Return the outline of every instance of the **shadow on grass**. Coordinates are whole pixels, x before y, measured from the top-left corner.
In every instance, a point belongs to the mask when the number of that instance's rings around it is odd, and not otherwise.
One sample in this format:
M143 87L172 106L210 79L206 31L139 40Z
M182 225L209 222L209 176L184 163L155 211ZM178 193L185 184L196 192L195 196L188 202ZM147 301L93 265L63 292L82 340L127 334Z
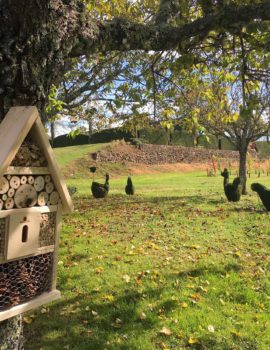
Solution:
M147 204L151 205L171 203L174 204L185 205L189 204L192 205L211 204L213 205L224 204L225 200L221 199L215 199L210 197L206 197L206 195L201 194L186 196L142 196L136 195L129 197L124 195L114 194L104 199L100 199L96 200L92 198L86 197L79 197L89 203L89 207L96 208L101 207L105 209L112 206L116 209L120 208L124 205L143 204Z
M226 272L240 272L241 266L236 263L228 263L223 265L203 265L196 268L188 267L183 271L179 271L178 275L174 273L166 276L167 286L159 286L155 288L145 286L143 293L132 287L128 289L121 289L121 295L113 295L113 300L104 299L103 293L97 296L94 291L90 292L76 292L74 287L73 297L66 297L52 305L48 313L37 314L32 324L26 326L26 349L33 350L41 349L52 350L68 349L81 350L123 350L154 349L156 342L163 339L158 332L160 328L160 314L168 316L178 307L179 290L168 287L174 283L176 278L181 278L182 283L190 283L190 277L206 277L210 279L214 276L225 275ZM202 345L195 349L217 349L224 350L231 349L231 338L217 337L213 338L209 336L200 339ZM239 338L239 349L258 350L257 346L253 340ZM147 316L144 320L140 316L140 303L144 302L146 298L152 302L151 310L145 310ZM238 303L247 304L245 293L238 289L232 296ZM177 341L178 347L184 349L191 348L187 344ZM148 344L141 345L143 332L147 335ZM61 287L66 290L65 282ZM235 281L236 285L241 279ZM173 295L178 297L172 299Z
M101 297L98 303L93 302L93 294L83 293L71 298L57 302L50 307L50 311L41 315L37 314L32 324L26 326L26 349L51 349L56 350L61 349L92 350L103 350L107 348L133 350L139 347L125 344L126 337L130 334L140 335L154 328L157 321L155 318L140 319L138 312L138 304L143 297L143 295L135 291L129 290L124 290L120 296L115 296L113 301L103 301ZM156 289L147 290L147 294L158 299L162 290ZM175 303L163 301L159 306L168 309L175 307ZM122 344L115 345L114 342L117 338L122 340Z
M182 278L191 277L200 277L205 276L210 274L215 275L222 275L226 273L233 272L237 272L241 271L242 267L237 263L228 263L222 266L203 266L198 268L185 270L186 271L180 271L178 275L178 277Z

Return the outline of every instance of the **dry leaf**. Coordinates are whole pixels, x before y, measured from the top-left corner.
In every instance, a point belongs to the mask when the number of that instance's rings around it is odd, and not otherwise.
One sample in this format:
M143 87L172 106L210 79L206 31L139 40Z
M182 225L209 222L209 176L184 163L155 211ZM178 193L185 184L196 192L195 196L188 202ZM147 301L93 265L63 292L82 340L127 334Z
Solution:
M214 333L215 331L215 329L213 325L209 325L207 328L209 332Z
M130 281L130 276L128 275L123 275L123 280L127 283L131 282Z
M145 320L146 318L146 314L143 312L142 311L139 317L141 320Z
M168 328L164 327L158 332L161 334L168 336L170 336L172 333Z
M28 316L24 316L23 318L23 322L27 324L31 324L33 321L33 319L32 318Z

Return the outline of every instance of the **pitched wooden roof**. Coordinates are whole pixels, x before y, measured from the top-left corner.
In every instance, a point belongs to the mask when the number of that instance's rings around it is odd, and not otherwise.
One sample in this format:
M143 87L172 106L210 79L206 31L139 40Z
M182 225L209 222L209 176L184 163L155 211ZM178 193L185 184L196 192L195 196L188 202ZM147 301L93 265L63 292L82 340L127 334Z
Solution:
M16 155L21 145L29 133L40 148L46 158L51 175L62 202L63 212L71 212L73 209L72 201L62 176L53 151L48 139L45 129L41 121L37 108L34 106L28 106L24 107L12 107L9 111L0 125L0 177L4 174Z

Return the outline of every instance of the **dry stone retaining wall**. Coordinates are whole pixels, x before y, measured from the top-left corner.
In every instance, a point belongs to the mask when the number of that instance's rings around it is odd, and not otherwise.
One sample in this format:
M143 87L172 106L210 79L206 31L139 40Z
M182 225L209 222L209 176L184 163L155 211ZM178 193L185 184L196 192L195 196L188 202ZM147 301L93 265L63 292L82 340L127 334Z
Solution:
M175 146L155 145L146 144L140 149L129 145L106 148L98 153L98 160L104 162L121 162L140 163L152 165L153 164L190 163L205 163L211 161L213 155L218 159L225 159L238 162L239 156L237 151L231 151L210 149Z

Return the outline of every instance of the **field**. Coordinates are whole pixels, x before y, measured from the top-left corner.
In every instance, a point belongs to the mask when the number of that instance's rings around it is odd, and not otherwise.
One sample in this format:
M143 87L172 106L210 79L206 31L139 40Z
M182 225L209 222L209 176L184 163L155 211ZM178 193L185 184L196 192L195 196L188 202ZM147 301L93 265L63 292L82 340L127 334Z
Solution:
M106 199L94 200L90 194L90 179L72 179L67 182L78 187L78 192L74 198L75 212L64 218L60 247L58 288L62 291L62 299L24 317L27 337L26 349L60 350L64 349L85 350L154 350L158 349L177 350L270 350L269 311L270 307L269 252L269 214L265 212L255 193L250 192L238 203L228 203L224 196L221 177L207 177L203 172L178 172L135 176L136 196L129 197L124 194L126 177L112 178L110 194ZM270 178L264 176L259 181L270 187ZM254 177L248 181L248 187L259 179Z

